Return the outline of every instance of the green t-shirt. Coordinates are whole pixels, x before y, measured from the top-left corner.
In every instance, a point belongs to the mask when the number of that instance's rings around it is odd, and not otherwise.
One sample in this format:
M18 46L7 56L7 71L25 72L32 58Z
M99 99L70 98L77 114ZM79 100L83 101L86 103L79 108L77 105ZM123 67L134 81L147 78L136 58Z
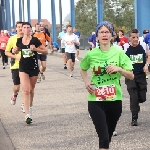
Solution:
M120 67L126 70L132 70L133 68L132 63L129 57L125 54L123 50L115 46L111 46L110 50L108 51L102 51L98 48L94 48L93 50L87 52L87 53L80 63L80 66L82 70L87 70L90 68L92 73L92 77L91 82L96 87L95 94L89 94L88 96L88 100L91 101L111 101L122 100L122 92L120 82L121 75L119 72L112 74L107 74L105 70L105 67L109 65L119 66Z

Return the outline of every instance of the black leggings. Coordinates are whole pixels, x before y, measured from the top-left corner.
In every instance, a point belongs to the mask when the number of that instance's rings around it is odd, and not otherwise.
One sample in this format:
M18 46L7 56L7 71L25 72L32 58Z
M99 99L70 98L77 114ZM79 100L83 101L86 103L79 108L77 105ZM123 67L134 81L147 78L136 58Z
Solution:
M118 121L121 115L122 111L122 102L120 99L119 101L107 102L100 101L96 102L90 101L88 103L88 110L92 119L94 125L99 138L99 148L109 148L109 143L111 142L111 138L116 127Z
M8 58L5 54L5 50L1 50L0 48L1 58L2 56L2 63L4 67L5 63L8 63Z

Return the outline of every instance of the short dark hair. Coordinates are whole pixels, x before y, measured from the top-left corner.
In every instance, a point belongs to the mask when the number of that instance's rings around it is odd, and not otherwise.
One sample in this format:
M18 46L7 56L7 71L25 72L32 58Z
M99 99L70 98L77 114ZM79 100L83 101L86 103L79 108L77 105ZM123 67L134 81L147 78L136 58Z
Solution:
M36 25L40 25L40 23L36 23L35 26L36 28Z
M69 24L69 25L66 26L66 28L71 27L73 26Z
M23 25L28 25L32 28L31 24L28 22L23 22L22 26Z
M123 33L121 34L124 35L124 31L122 30L118 30Z
M17 21L16 24L16 28L18 24L22 24L23 26L23 22L21 21Z
M131 36L132 33L139 33L139 30L137 29L133 29L129 32L129 36Z
M146 34L150 32L148 31L150 30L146 29L144 31L143 29L143 34Z

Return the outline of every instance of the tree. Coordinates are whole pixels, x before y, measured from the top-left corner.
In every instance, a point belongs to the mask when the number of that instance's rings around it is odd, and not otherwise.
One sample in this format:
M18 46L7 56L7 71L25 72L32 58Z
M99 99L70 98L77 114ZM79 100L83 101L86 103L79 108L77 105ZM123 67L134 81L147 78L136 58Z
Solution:
M65 17L63 22L70 22L70 14L67 14L66 17Z
M126 33L127 32L131 29L134 28L134 1L132 0L105 0L104 3L104 19L109 21L113 23L116 27L120 29L124 29Z
M127 32L131 29L134 28L134 0L103 0L104 4L104 20L111 22L114 24L116 31L118 31L119 29L123 29L126 33ZM79 31L80 29L81 34L85 34L86 35L91 34L92 31L95 31L96 22L97 18L96 9L96 0L80 0L77 2L76 9L76 26Z
M92 32L95 31L96 23L96 0L81 0L77 2L76 9L75 8L76 14L76 28L80 31L82 35L91 35Z

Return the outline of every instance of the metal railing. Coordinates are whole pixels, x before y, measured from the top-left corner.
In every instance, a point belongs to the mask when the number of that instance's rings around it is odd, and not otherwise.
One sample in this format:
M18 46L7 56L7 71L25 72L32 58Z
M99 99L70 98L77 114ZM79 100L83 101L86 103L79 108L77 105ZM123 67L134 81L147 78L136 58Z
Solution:
M80 50L90 49L89 48L88 39L90 35L89 36L87 35L81 35L80 40ZM61 43L60 40L57 39L57 43L59 44L60 47Z

